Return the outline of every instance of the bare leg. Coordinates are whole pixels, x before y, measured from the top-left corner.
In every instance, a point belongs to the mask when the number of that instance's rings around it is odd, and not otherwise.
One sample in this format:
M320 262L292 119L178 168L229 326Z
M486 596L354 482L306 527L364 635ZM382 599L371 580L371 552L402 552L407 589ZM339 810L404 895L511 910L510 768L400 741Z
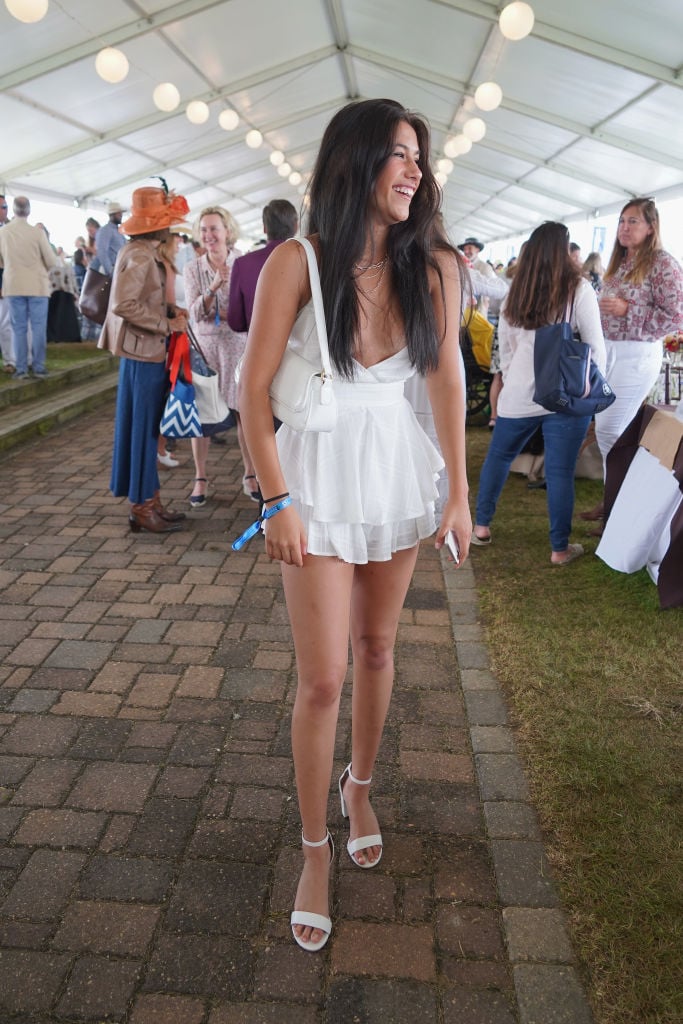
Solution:
M352 739L352 773L358 780L366 780L372 776L393 688L394 672L393 653L400 614L417 559L418 545L413 548L396 552L390 561L356 566L351 601L351 639L353 656ZM368 786L358 786L348 778L344 785L344 797L349 809L350 840L380 832L377 820L370 804ZM380 857L381 849L378 845L357 852L353 857L359 864L372 863Z
M207 482L207 462L210 439L207 437L191 438L191 445L195 466L195 477L194 486L190 496L198 496L206 494Z
M282 577L297 659L298 684L292 719L292 743L297 789L304 837L316 843L326 835L326 815L340 697L348 663L349 615L354 567L332 558L307 556L303 568L282 565ZM295 900L295 909L328 916L329 848L324 846L319 848L304 847L304 865ZM316 942L322 937L320 930L296 925L297 933L305 942Z

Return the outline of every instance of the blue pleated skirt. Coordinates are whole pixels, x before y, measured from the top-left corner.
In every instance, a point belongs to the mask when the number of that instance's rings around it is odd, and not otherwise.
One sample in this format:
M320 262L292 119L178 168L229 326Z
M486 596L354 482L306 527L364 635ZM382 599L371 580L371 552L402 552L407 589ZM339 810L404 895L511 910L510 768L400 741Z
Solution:
M165 362L151 363L121 358L117 398L113 456L110 489L115 497L127 497L132 504L140 504L152 498L160 486L157 465L157 447L160 421L165 402L167 379Z

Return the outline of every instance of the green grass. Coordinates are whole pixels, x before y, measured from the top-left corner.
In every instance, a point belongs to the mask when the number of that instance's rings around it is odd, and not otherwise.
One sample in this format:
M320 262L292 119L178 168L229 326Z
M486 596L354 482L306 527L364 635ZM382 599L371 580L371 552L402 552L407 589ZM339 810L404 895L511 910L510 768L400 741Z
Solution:
M48 343L46 353L46 367L49 373L55 373L59 371L68 369L78 363L95 359L110 358L109 352L97 349L95 341L76 343ZM0 387L13 382L10 374L0 373Z
M94 341L75 343L48 343L46 363L48 371L53 372L69 368L76 363L95 358L107 358L109 353L97 348Z
M660 611L656 588L645 571L630 575L616 573L592 555L599 541L586 536L592 525L576 520L572 540L583 543L588 555L565 569L551 569L545 491L528 491L524 476L510 475L492 525L493 545L471 551L493 666L507 693L547 842L599 1024L679 1024L683 1019L683 768L681 732L683 721L683 608ZM476 426L467 430L472 503L490 434ZM577 480L577 510L592 507L602 494L600 482Z

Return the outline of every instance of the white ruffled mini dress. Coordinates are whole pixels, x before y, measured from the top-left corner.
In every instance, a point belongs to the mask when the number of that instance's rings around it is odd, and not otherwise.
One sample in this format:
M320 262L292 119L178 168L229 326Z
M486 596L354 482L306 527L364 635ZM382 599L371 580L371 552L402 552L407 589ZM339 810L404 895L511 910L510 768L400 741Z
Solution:
M412 408L404 396L404 382L415 373L406 347L370 369L354 363L354 381L333 379L338 408L338 420L334 431L324 433L295 431L283 423L275 437L287 488L306 529L309 554L336 557L353 564L390 560L394 551L410 548L435 531L434 502L438 495L436 480L445 462L418 422ZM321 366L313 306L311 301L299 313L288 344L315 366Z

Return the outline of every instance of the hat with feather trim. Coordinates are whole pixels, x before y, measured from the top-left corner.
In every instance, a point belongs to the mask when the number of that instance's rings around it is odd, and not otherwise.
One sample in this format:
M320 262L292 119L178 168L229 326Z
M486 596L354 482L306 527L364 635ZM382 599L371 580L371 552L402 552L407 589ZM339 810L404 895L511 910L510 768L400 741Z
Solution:
M163 230L183 221L189 212L189 205L184 197L159 187L142 187L134 191L130 209L132 215L121 224L122 233L132 236Z

